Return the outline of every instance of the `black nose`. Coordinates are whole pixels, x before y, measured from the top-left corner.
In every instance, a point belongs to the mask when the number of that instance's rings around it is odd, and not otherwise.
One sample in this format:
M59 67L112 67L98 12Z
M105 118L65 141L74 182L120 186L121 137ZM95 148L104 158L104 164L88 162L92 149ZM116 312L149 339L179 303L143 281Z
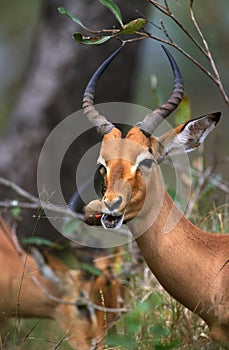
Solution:
M114 209L118 209L122 202L122 198L123 197L120 196L116 197L113 201L109 201L105 199L104 202L107 208L111 211L116 210Z

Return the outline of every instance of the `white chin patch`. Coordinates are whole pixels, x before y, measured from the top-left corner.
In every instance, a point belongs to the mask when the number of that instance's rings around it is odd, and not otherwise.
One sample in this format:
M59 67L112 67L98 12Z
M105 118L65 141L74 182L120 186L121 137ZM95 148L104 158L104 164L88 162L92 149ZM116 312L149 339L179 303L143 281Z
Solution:
M123 214L119 216L114 216L107 214L103 214L101 218L101 223L104 229L114 229L118 230L121 226L123 222L124 218L124 214Z

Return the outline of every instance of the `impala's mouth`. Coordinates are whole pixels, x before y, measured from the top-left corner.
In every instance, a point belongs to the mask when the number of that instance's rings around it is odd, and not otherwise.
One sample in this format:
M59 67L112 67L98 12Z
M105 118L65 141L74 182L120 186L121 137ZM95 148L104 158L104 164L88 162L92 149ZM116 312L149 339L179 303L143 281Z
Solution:
M107 229L111 228L118 229L120 228L124 220L124 214L119 215L115 216L108 214L103 214L101 218L101 223L104 228Z

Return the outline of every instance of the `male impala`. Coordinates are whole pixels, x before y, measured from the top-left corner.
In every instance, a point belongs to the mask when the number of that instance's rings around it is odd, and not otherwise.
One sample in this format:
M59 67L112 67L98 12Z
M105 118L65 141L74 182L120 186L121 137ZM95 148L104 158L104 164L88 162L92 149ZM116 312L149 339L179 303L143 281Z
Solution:
M183 81L175 60L165 47L164 50L170 62L174 75L174 87L171 95L167 101L130 129L126 136L95 109L94 102L95 87L101 75L105 69L122 48L119 48L100 66L89 82L84 94L83 105L84 114L95 127L103 139L98 161L104 181L105 187L102 200L91 201L86 208L85 222L91 216L87 214L96 211L101 212L101 224L106 228L119 228L124 219L134 236L148 265L163 287L178 301L205 320L209 327L211 339L229 345L229 235L208 233L195 226L180 213L167 193L164 187L159 165L164 159L174 153L189 152L199 146L221 118L219 112L206 115L178 126L157 139L152 134L161 121L169 115L180 103L183 93Z
M105 331L114 325L117 315L116 311L110 313L108 307L113 309L119 307L120 303L120 283L118 279L114 277L108 269L102 268L101 275L96 277L83 270L71 270L54 256L49 255L45 255L45 260L41 255L36 252L37 259L25 253L15 242L14 235L4 221L0 217L0 266L2 266L3 270L0 276L0 321L13 316L21 318L22 317L51 318L57 321L64 332L68 341L74 349L81 350L88 350L95 349L102 345ZM85 300L86 295L90 298L91 304ZM112 268L110 260L108 264ZM94 345L92 348L92 341Z

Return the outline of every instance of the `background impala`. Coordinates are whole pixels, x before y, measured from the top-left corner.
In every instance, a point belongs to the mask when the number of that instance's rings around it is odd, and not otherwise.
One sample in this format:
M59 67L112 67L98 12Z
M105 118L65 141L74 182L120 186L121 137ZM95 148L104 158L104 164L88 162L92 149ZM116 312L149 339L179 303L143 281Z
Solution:
M70 269L60 260L49 254L42 255L36 250L33 256L28 254L19 246L13 233L2 218L0 218L0 263L4 270L0 277L0 319L2 324L6 319L11 317L24 318L32 317L39 318L47 318L56 320L64 333L64 337L74 349L85 350L96 349L102 345L106 331L113 327L117 318L117 311L109 312L109 308L113 309L119 307L121 299L122 287L119 279L115 277L113 269L114 259L108 258L100 259L97 265L101 272L99 276L91 274L85 270L74 270ZM26 336L23 342L26 342ZM17 344L11 344L11 347Z
M102 73L115 56L122 50L120 46L98 69L90 80L84 93L83 106L85 115L103 138L102 144L98 161L104 181L104 193L101 201L97 200L91 202L85 209L86 214L85 219L86 223L90 213L96 212L101 213L101 224L106 228L119 228L125 220L139 246L142 253L151 270L166 290L176 299L185 306L200 316L209 325L211 338L225 345L229 343L229 234L214 234L200 230L184 217L180 213L167 193L164 187L159 165L165 158L175 153L192 151L200 145L208 134L214 129L220 118L219 112L209 114L180 125L158 138L152 135L156 128L180 103L183 93L183 81L178 67L172 55L164 48L170 62L174 75L174 87L170 98L160 107L148 115L128 132L126 136L94 108L94 97L96 85Z

